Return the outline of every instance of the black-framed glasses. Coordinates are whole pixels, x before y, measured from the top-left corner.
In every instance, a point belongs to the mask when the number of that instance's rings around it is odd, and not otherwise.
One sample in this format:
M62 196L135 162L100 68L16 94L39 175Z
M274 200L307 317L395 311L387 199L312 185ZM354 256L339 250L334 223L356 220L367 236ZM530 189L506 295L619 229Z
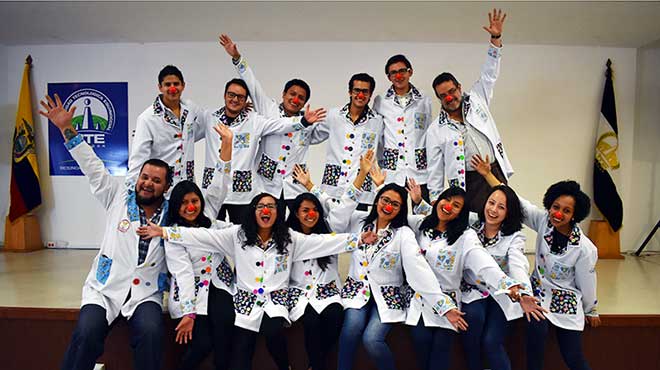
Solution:
M452 96L456 93L458 89L457 87L454 87L447 91L447 93L439 94L438 93L438 97L440 100L444 100L448 95L452 95Z
M385 205L391 205L394 209L398 209L401 207L401 203L400 202L391 200L389 197L385 196L380 196L382 197L378 200L381 202Z
M403 69L389 71L388 74L387 72L388 77L393 78L398 74L408 73L412 70L409 68L401 68Z
M230 91L228 93L227 91L227 96L230 100L235 98L240 102L246 101L247 97L246 95L237 94Z
M270 210L272 210L276 209L276 204L272 203L268 204L257 204L256 207L257 210L262 210L266 208Z

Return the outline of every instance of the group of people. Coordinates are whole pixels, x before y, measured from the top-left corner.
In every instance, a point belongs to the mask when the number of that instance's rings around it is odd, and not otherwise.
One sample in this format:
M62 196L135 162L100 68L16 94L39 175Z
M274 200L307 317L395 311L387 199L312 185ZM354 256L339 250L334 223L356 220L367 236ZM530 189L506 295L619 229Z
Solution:
M270 355L279 370L290 369L285 329L297 320L303 323L309 370L325 369L334 345L338 344L338 370L351 369L360 342L378 369L395 369L395 361L385 338L395 323L409 325L419 370L450 369L452 342L460 336L470 370L483 369L482 353L492 370L511 369L504 341L513 320L527 318L527 365L530 370L542 369L545 339L550 328L555 327L562 355L570 369L589 369L580 345L585 320L595 327L600 323L596 309L596 249L577 224L589 214L590 200L575 181L563 181L549 186L540 209L517 195L506 183L513 170L488 107L499 71L505 14L495 9L489 16L490 45L480 78L467 92L450 72L438 75L431 85L442 106L438 118L431 121L431 99L411 84L412 65L404 55L395 55L386 62L385 72L392 85L369 106L376 81L366 73L353 74L348 85L349 103L331 110L309 108L311 89L306 82L294 78L285 84L280 103L266 95L247 61L227 34L219 37L239 76L226 83L223 108L205 111L180 98L186 84L179 69L168 65L158 75L159 96L138 118L126 182L116 181L71 124L75 107L65 111L58 96L46 97L40 112L61 130L67 148L89 181L93 193L106 208L107 218L102 242L84 286L79 319L61 369L93 369L113 322L122 316L129 322L135 369L160 369L163 337L162 292L169 289L168 310L177 323L175 340L188 346L178 368L195 369L212 352L215 369L251 369L257 336L263 335ZM312 184L306 162L308 147L328 140L321 185ZM206 139L206 155L201 188L194 181L194 142ZM537 232L535 265L530 277L522 224ZM351 253L347 279L341 283L337 254Z

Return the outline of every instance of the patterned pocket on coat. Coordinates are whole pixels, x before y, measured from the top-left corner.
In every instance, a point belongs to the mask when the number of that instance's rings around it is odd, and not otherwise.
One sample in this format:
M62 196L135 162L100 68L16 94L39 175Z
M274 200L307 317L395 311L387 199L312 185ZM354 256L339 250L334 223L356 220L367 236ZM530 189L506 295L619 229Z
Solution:
M287 271L288 267L288 255L276 255L275 258L275 274Z
M335 281L334 280L329 283L325 284L318 284L316 290L316 298L319 299L324 299L332 297L340 294L339 289L338 289Z
M447 271L453 271L456 257L456 253L454 251L444 250L440 250L437 255L435 264L436 268Z
M500 267L502 271L506 274L508 274L509 270L509 260L507 255L492 255L493 258Z
M257 298L256 295L251 292L239 289L238 289L237 293L233 296L235 311L238 313L244 315L250 315L255 303Z
M289 304L289 296L288 289L284 288L286 289L282 289L276 290L270 293L271 302L277 305L281 305L285 307L286 307L288 311L290 309Z
M186 164L186 179L190 181L194 181L194 161L187 161Z
M387 252L382 254L380 258L379 267L383 269L384 270L392 270L396 267L398 263L400 258L400 254L398 253L393 253Z
M231 267L225 257L221 262L216 268L216 274L219 280L230 287L234 280L234 275Z
M243 171L237 170L233 172L232 185L232 192L252 192L252 176L250 170Z
M260 161L258 166L257 173L269 180L273 180L278 163L270 158L264 154L262 154Z
M96 278L101 284L105 284L110 274L110 272L113 261L112 259L104 255L101 255L98 260L96 274Z
M427 169L427 155L426 148L419 148L414 150L415 156L415 161L417 170L422 170Z
M414 125L415 129L418 129L423 130L426 128L427 114L418 112L417 112L415 113L414 114Z
M375 147L376 139L376 133L368 131L367 132L363 132L362 135L361 146L363 150L372 149L376 148Z
M238 149L249 148L250 144L250 133L243 133L241 134L235 134L233 142L233 147L234 149Z
M352 278L352 277L348 276L343 287L341 291L341 297L344 299L351 299L357 296L359 290L365 287L363 283Z
M381 286L380 289L385 302L389 309L403 310L405 304L403 294L402 296L400 287L396 286Z
M326 164L325 167L322 179L322 184L327 185L333 186L337 186L339 182L339 179L341 171L341 166L339 165Z
M550 307L550 313L567 314L571 314L569 315L577 314L577 305L578 303L577 298L574 292L566 290L552 289L552 297Z
M214 168L210 167L205 167L203 171L202 186L203 189L206 189L211 184L214 174Z
M382 165L383 169L392 170L396 170L398 161L399 151L398 149L388 148L384 148Z
M296 306L298 302L300 297L303 293L302 289L292 287L288 289L288 292L289 296L288 301L290 306L289 310Z
M550 277L555 280L572 280L574 275L574 267L568 266L558 262L554 262L550 272Z

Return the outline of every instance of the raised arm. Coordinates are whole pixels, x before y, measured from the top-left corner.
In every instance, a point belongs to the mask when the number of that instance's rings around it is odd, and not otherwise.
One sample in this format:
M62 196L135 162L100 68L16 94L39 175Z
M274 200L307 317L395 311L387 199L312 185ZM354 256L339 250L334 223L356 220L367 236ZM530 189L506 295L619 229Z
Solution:
M206 203L205 214L212 219L216 218L226 196L228 191L228 187L231 182L231 166L233 135L232 131L226 125L220 124L213 128L219 136L221 141L220 156L220 160L216 165L215 172L211 183L206 191Z
M291 230L293 244L294 246L292 256L292 261L300 261L334 255L341 253L350 252L357 248L360 241L360 235L356 233L330 234L312 234L308 235L296 232Z
M239 225L223 229L188 228L175 226L163 228L163 238L174 244L182 245L187 249L193 249L211 252L220 252L233 259L235 254L234 251L236 239L235 238L238 234L240 227Z
M488 105L491 100L495 83L499 74L500 67L501 51L502 44L501 39L503 30L503 26L506 15L501 10L493 9L492 13L489 12L489 26L482 27L490 34L490 44L486 61L482 67L480 77L472 87L471 92L479 95Z
M55 94L55 102L50 96L46 95L46 101L42 100L39 102L45 110L40 110L39 113L50 120L61 132L65 140L65 145L74 159L79 165L81 170L88 180L92 193L102 204L105 209L108 209L113 202L116 195L120 192L122 185L119 181L115 181L108 172L103 163L96 155L91 147L85 142L72 125L72 118L75 111L76 107L72 106L68 111L64 109L59 96Z
M269 118L259 115L255 129L263 136L275 134L282 134L301 130L317 122L324 120L327 113L324 108L309 109L311 108L308 104L302 117L298 116L291 117Z

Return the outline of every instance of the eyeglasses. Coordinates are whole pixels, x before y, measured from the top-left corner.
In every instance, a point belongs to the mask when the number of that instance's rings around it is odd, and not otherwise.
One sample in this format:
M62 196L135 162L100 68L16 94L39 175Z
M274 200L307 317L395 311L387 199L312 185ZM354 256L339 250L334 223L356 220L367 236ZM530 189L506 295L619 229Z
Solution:
M391 200L389 197L383 196L378 200L385 205L391 205L394 209L398 209L401 207L401 203L396 201Z
M351 91L353 94L357 95L361 93L365 95L371 94L369 89L366 89L352 88Z
M412 70L409 68L401 68L403 69L389 71L387 74L387 75L389 78L393 78L398 74L400 73L401 74L410 72Z
M266 208L270 210L274 210L276 208L276 204L270 203L272 204L257 204L256 207L257 210L262 210Z
M230 91L226 93L227 96L230 100L235 98L240 102L242 102L246 100L247 96L234 93Z
M457 91L457 87L454 87L447 91L447 93L439 94L437 95L440 100L443 101L448 95L452 95L453 96Z

